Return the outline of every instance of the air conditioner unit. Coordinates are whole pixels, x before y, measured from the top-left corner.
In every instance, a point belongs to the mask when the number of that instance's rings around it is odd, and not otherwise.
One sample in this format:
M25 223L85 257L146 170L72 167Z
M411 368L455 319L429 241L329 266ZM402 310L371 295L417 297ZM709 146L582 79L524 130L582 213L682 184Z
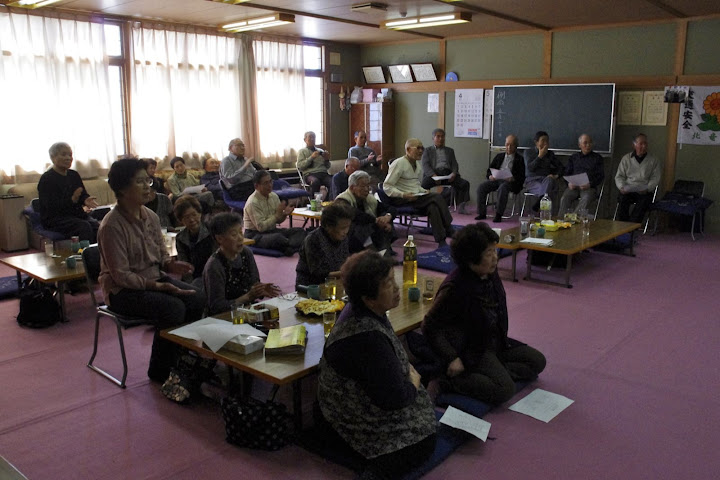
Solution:
M356 12L362 12L367 13L371 11L387 11L387 5L382 3L370 2L366 2L368 3L356 4L351 6L351 11Z

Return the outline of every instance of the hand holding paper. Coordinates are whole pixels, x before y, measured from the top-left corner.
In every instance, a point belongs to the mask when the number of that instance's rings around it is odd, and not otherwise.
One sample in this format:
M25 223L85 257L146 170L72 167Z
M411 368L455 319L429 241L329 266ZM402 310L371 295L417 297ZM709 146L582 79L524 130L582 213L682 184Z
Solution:
M495 169L491 168L490 170L492 175L495 180L504 180L512 177L512 173L508 170L503 170Z

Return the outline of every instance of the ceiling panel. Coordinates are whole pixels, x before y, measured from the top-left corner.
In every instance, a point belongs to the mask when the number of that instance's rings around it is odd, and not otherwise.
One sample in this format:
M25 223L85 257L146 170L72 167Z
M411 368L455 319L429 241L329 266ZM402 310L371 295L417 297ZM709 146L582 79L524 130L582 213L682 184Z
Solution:
M363 0L254 0L246 4L232 5L202 0L63 0L51 8L108 14L212 27L234 21L263 15L268 9L251 6L274 7L378 25L385 20L409 16L426 15L452 11L473 11L473 21L469 24L419 29L414 32L450 38L461 36L526 31L533 28L522 22L530 22L551 28L560 28L576 26L593 26L650 20L670 20L676 17L670 12L658 6L656 0L513 0L467 0L457 3L445 3L435 0L378 0L387 5L387 11L352 12L350 7ZM268 29L268 33L360 44L409 40L423 38L410 32L395 32L353 25L341 22L296 15L296 24ZM720 0L662 0L665 5L688 16L720 15ZM472 10L473 6L521 20L517 22Z
M674 9L679 11L687 16L699 16L710 15L720 13L720 0L696 0L692 1L682 0L664 0L664 3Z

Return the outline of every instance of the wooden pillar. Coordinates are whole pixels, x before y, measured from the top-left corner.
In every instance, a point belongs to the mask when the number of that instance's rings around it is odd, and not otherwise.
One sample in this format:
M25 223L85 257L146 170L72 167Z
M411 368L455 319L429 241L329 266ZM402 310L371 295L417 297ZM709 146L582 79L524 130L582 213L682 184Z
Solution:
M668 133L667 144L662 186L664 191L670 191L674 185L677 156L677 132L680 114L680 104L671 104L669 106ZM675 57L674 69L675 81L677 85L677 80L684 72L685 53L686 45L688 20L678 20L677 25Z
M444 83L446 72L446 48L447 44L445 39L440 40L439 51L439 81ZM445 102L446 90L440 87L439 91L438 114L437 127L445 130Z

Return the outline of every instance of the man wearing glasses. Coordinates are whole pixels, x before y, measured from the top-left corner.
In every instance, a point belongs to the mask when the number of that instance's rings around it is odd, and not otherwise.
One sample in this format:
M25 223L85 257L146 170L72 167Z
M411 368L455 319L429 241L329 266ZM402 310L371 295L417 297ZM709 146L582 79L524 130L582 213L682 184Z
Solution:
M396 206L411 206L417 209L424 215L428 215L434 239L440 247L447 245L445 239L453 235L452 218L447 205L440 194L430 192L421 186L423 175L422 166L418 163L422 157L424 148L420 139L412 138L406 141L405 146L406 155L395 160L390 165L387 176L383 184L383 189L390 198L392 204Z

